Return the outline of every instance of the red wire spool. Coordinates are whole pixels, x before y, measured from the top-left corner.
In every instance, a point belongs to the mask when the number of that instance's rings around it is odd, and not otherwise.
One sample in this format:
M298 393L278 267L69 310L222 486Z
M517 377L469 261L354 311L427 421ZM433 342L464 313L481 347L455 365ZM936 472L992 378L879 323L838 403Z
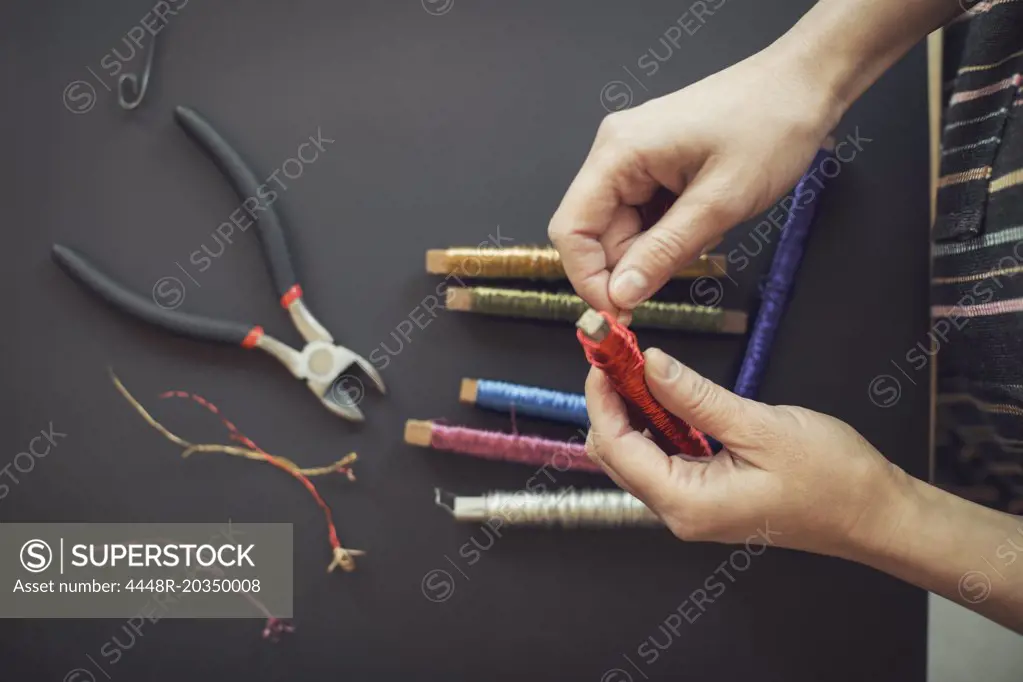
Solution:
M670 413L655 400L647 387L644 374L645 360L635 335L627 328L620 324L608 313L589 310L577 322L577 336L591 365L603 370L614 388L625 401L633 422L647 424L658 445L670 454L680 453L694 457L709 457L712 453L704 436L682 419Z

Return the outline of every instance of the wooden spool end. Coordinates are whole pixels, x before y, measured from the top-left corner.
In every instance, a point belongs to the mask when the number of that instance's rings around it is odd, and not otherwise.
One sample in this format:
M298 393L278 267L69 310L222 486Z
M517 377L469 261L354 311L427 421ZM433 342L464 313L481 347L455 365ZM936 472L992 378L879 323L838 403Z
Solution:
M593 309L589 309L582 315L576 323L576 327L581 330L586 337L593 341L598 343L604 340L610 332L610 328L606 320L600 313Z
M720 274L727 274L727 260L725 254L706 254L700 258L706 264L708 272L707 274L715 275Z
M475 379L463 378L460 385L459 402L466 404L475 404L478 392L478 381Z
M472 311L472 297L471 292L468 288L456 287L449 287L446 292L446 308L450 310L463 311Z
M450 265L446 250L442 249L431 249L426 251L426 270L428 274L432 274L443 275L451 273Z
M746 333L748 324L748 316L746 312L733 310L729 310L725 312L721 331L725 333L738 334L742 334Z
M408 420L405 427L404 440L408 444L424 447L430 447L432 438L432 422L421 420Z

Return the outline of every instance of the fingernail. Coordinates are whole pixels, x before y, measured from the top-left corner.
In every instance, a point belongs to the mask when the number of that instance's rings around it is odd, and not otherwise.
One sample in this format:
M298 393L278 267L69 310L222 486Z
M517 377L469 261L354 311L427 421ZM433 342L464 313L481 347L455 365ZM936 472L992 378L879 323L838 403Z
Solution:
M628 327L632 320L633 315L631 310L623 310L618 313L617 322L623 326Z
M611 295L618 306L630 308L640 303L645 294L649 284L647 279L639 270L630 269L616 275L611 285Z
M655 348L650 348L645 352L646 366L649 372L656 378L665 382L674 382L681 374L681 367L679 362L659 349Z

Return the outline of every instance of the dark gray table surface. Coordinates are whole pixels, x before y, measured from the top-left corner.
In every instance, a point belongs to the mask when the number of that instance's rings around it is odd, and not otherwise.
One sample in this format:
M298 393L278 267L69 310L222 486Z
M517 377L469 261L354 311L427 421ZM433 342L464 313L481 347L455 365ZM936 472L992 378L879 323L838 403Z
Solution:
M275 646L261 641L258 621L160 621L129 642L120 620L0 621L0 679L59 680L78 667L100 680L253 679L520 679L923 680L925 664L926 594L876 572L838 560L773 549L756 558L693 624L662 631L665 620L733 551L722 545L681 543L665 532L508 531L471 566L459 551L467 543L488 541L478 527L457 525L432 503L435 485L464 494L523 487L531 470L403 446L405 418L441 418L485 428L508 428L507 417L479 413L456 402L460 377L478 376L580 391L587 367L570 327L446 313L413 331L383 373L391 393L365 399L366 424L346 424L319 407L304 387L265 356L171 337L107 309L68 280L48 259L55 240L77 248L144 294L165 276L183 281L186 311L256 321L290 343L299 339L276 302L254 233L239 235L203 273L188 260L239 203L227 184L171 120L173 105L189 104L210 117L265 177L318 130L335 141L291 183L279 202L310 307L343 343L364 354L398 348L392 333L441 282L423 272L426 248L481 243L498 232L518 244L537 243L609 106L633 105L698 80L768 45L813 4L810 0L706 2L717 9L689 35L675 29L689 2L314 2L187 2L161 33L150 92L142 108L129 115L118 108L101 62L154 4L140 0L82 3L36 0L1 8L4 244L2 269L9 313L0 342L6 389L2 466L48 423L68 436L0 501L0 521L271 521L295 523L295 633ZM852 108L838 132L871 139L835 180L824 202L761 397L767 402L801 404L845 419L910 473L927 476L927 373L901 375L893 368L927 331L927 151L924 51L917 48ZM312 465L358 450L358 483L321 482L346 544L369 551L353 575L325 574L329 558L322 515L302 489L277 470L216 455L185 460L134 415L109 383L109 366L174 429L195 440L223 438L219 426L191 405L156 401L167 388L194 391L214 401L264 448ZM723 384L734 381L745 339L647 332L641 342L663 347ZM724 287L726 307L753 309L769 248ZM867 394L873 377L888 373L901 377L901 400L883 410ZM421 580L435 568L449 572L454 591L443 604L425 599ZM735 231L719 250L758 246L750 224ZM520 420L519 429L567 438L573 430ZM558 480L574 487L607 486L607 481L577 473ZM99 652L116 636L125 654L113 664ZM650 637L666 648L649 662ZM650 48L663 58L672 53L652 74Z

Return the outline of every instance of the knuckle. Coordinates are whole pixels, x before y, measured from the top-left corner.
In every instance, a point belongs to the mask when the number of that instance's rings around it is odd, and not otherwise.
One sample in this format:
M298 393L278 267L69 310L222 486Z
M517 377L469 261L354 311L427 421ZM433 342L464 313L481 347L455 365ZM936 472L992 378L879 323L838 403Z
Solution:
M720 414L724 407L721 403L717 387L707 378L690 372L690 379L684 389L684 394L688 395L694 410L700 414Z
M758 200L758 191L765 183L759 181L758 172L750 168L744 163L738 166L726 165L720 168L718 172L713 174L701 188L701 203L709 207L713 215L730 220L740 220L751 214Z
M810 425L810 421L802 408L786 405L777 405L774 409L782 422L787 423L788 427L801 430L805 429Z
M772 443L785 437L779 433L779 423L773 408L766 409L744 409L742 417L743 432L747 441L763 445ZM734 409L743 409L738 406Z
M608 113L602 120L598 128L597 135L597 139L604 142L617 140L621 138L625 135L628 125L627 120L628 116L625 111Z
M548 238L553 246L557 249L558 247L558 243L562 236L562 224L556 213L549 222L547 232Z
M687 541L691 539L688 529L685 523L675 517L665 516L662 519L669 530L674 535L680 540Z
M699 521L685 505L673 504L661 512L662 520L671 532L678 538L685 541L699 540L705 537L704 531Z
M651 231L647 233L649 260L658 269L674 265L679 258L691 247L690 240L675 230L664 229Z
M737 220L736 211L731 201L723 197L714 200L702 202L693 207L693 222L699 225L708 226L713 232L718 232L729 227Z
M778 438L786 438L792 436L814 439L830 439L834 438L836 431L828 427L833 424L855 433L852 429L839 420L799 407L783 405L772 408L772 413L777 416L773 425L773 431Z

